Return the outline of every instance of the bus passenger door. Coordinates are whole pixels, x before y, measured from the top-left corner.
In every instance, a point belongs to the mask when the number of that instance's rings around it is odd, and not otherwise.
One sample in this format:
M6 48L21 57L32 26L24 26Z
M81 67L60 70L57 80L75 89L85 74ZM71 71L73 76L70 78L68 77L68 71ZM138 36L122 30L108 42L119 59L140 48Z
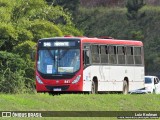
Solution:
M91 73L90 58L89 45L84 45L83 48L83 54L82 52L83 56L82 54L83 58L83 91L91 91L91 83L92 83L91 79L92 81L91 77Z

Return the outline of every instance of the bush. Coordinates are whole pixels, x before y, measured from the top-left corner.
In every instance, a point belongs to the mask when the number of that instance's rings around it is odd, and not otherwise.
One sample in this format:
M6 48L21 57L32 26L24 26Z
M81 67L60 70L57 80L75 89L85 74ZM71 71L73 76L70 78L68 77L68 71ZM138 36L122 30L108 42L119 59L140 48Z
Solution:
M27 86L33 86L33 80L29 82L25 80L31 79L25 76L26 74L27 63L18 55L11 53L6 52L4 51L0 51L0 82L0 92L7 93L23 93L29 91L30 88ZM27 83L29 84L26 84Z

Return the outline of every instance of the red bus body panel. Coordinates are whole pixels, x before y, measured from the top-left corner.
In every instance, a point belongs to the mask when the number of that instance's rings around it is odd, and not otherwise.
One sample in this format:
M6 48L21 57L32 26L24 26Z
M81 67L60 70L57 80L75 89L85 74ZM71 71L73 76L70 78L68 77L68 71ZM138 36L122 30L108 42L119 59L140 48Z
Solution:
M42 80L43 84L39 84L36 80L36 88L37 92L50 92L54 90L47 89L46 86L50 86L51 88L54 87L59 87L59 86L63 87L68 86L68 89L61 92L70 91L74 92L78 92L82 91L83 79L82 81L83 76L81 74L81 77L78 83L72 84L73 80L78 76L76 75L80 75L81 72L82 74L81 69L73 78L69 79L58 79L58 83L56 79L55 80L53 79L49 80L51 79L48 79L46 80L41 77L40 76L38 72L36 72L36 76L37 74L41 80ZM64 83L64 81L69 81L69 83Z

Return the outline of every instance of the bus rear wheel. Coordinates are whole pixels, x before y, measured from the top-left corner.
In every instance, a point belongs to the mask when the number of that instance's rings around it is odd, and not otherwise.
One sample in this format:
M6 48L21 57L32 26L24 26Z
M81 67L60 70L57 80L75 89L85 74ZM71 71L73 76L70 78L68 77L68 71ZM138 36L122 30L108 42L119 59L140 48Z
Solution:
M128 94L128 85L126 79L123 83L123 94L126 94L124 95Z

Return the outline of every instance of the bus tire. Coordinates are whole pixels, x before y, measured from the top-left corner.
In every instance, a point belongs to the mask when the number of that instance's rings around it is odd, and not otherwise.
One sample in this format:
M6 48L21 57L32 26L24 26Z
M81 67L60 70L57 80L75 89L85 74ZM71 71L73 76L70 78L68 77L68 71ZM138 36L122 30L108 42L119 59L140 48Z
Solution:
M128 94L128 84L126 80L124 80L123 85L123 93L124 95Z
M97 92L97 86L95 81L92 81L91 90L90 94L91 93L92 94L96 94Z

